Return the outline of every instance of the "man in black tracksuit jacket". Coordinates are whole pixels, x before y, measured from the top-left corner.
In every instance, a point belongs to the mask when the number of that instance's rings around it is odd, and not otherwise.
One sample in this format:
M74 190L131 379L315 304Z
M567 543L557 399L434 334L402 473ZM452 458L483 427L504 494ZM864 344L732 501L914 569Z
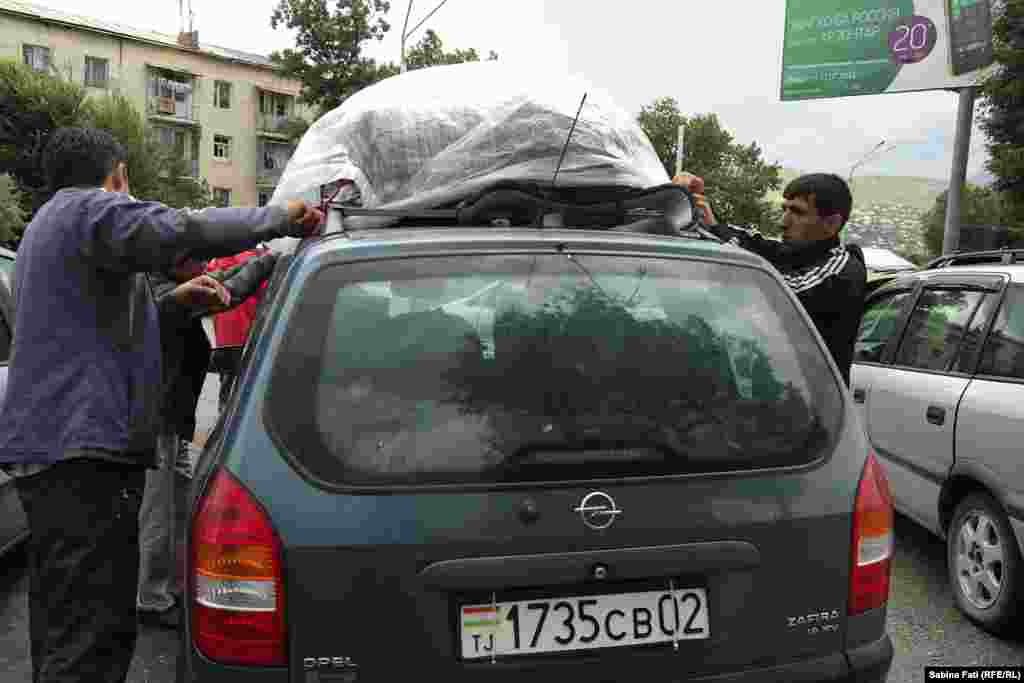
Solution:
M848 386L854 346L861 319L866 288L866 270L863 253L857 245L842 245L838 236L849 217L852 206L852 197L846 182L834 174L810 174L794 179L784 190L783 238L781 242L765 238L757 232L718 224L703 194L703 180L684 173L673 181L689 188L696 196L698 208L704 210L707 227L721 239L758 254L775 266L806 309L829 349Z

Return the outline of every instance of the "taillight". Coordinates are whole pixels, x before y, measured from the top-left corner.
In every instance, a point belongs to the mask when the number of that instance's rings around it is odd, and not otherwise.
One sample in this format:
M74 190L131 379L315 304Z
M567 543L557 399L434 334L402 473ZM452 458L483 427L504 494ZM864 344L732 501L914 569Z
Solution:
M853 520L853 557L848 614L852 616L884 605L888 601L891 563L894 546L894 516L892 499L888 482L882 466L874 455L870 454L864 466L856 498Z
M193 522L191 563L194 585L192 624L193 639L199 651L210 660L226 663L259 666L277 666L286 664L281 544L266 514L249 493L231 474L221 470L214 477L200 504Z

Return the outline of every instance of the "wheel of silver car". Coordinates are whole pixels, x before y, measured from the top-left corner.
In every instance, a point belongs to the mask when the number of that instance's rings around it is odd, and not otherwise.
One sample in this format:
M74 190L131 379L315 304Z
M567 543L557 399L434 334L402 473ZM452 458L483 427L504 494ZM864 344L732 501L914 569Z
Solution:
M1022 563L1018 543L1005 515L996 501L986 494L975 493L967 497L957 506L947 537L948 563L951 587L958 606L970 619L987 630L998 632L1007 627L1015 618L1019 608Z

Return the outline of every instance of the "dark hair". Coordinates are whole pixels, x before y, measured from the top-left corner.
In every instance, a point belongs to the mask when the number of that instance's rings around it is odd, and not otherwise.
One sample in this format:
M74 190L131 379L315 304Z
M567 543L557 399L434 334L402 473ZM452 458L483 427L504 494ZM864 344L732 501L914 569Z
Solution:
M784 199L805 198L813 196L814 206L820 216L840 215L844 225L849 218L852 208L852 195L846 181L838 175L819 173L800 176L789 183L783 193Z
M63 127L54 132L44 152L43 168L50 191L54 192L67 187L99 187L119 163L127 160L127 155L123 146L107 131L93 128Z

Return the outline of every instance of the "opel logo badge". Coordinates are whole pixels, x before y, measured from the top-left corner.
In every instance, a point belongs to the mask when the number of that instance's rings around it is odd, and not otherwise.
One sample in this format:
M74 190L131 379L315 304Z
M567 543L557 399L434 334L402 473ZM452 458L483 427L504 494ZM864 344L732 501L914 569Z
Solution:
M592 529L601 530L609 528L622 513L611 496L601 491L595 491L586 495L579 506L574 509L581 517L585 525Z

